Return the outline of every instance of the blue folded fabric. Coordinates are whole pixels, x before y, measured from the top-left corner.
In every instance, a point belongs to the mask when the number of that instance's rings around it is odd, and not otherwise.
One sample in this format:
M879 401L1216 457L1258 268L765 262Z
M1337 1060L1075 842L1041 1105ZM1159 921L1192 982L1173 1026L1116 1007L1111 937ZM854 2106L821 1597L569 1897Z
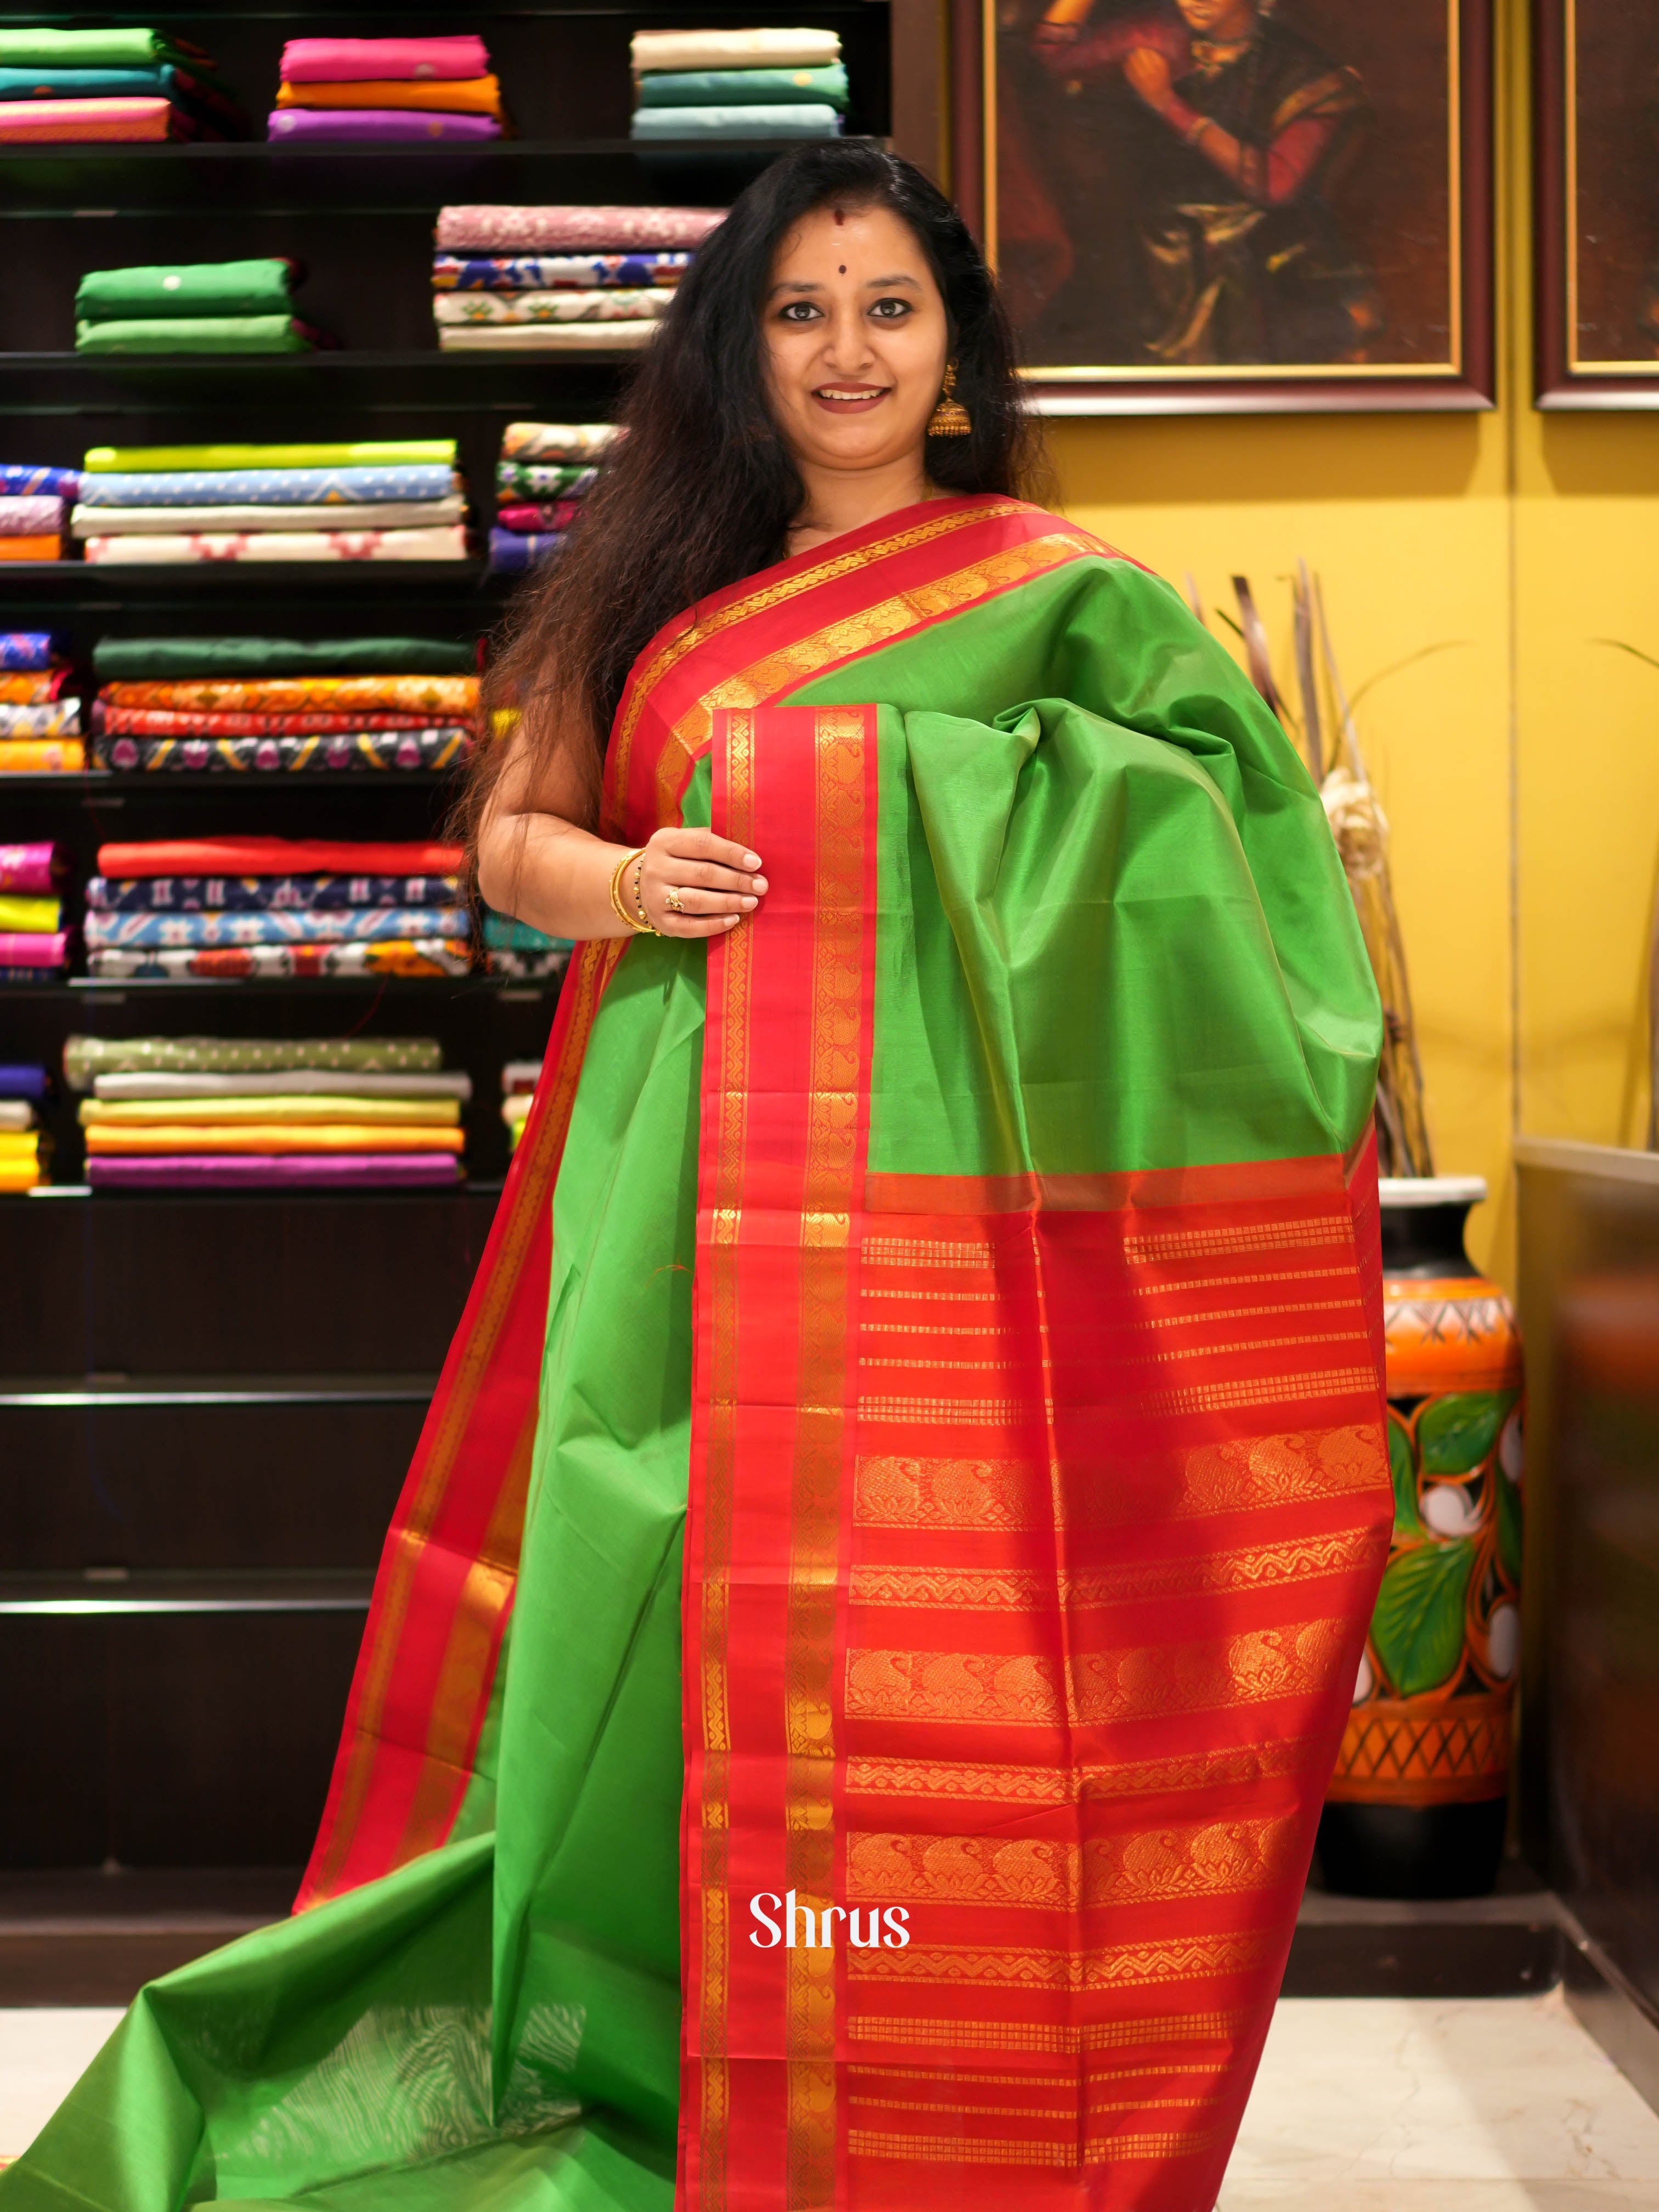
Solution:
M570 951L571 941L547 935L526 923L492 911L486 911L482 921L484 945L492 950L529 951L548 950Z
M13 1064L0 1066L0 1098L40 1101L46 1097L49 1080L47 1070L39 1066Z
M489 532L489 568L496 572L516 572L528 569L563 545L565 532L530 533L515 532L496 526Z
M33 70L15 67L0 67L0 100L36 98L58 99L125 96L173 96L178 74L171 65L149 68L44 68Z
M447 463L354 466L174 471L88 472L82 483L81 503L87 507L165 507L214 504L252 504L267 506L348 504L428 500L447 497L454 488L454 472Z
M324 910L270 909L230 912L115 913L90 911L82 927L88 950L373 942L415 939L465 939L471 934L471 917L465 908L359 908Z
M637 108L631 119L630 136L637 139L695 137L718 139L744 138L806 138L838 135L842 125L836 108L820 104L754 105L712 106L675 106Z
M354 876L321 873L243 878L186 876L111 878L94 875L87 882L87 908L96 912L172 914L213 911L258 912L276 909L316 912L370 908L457 907L461 898L459 879L453 876Z
M0 496L48 495L76 498L82 480L79 471L32 464L0 464Z
M48 633L0 632L0 672L36 672L46 670L52 665L52 640Z

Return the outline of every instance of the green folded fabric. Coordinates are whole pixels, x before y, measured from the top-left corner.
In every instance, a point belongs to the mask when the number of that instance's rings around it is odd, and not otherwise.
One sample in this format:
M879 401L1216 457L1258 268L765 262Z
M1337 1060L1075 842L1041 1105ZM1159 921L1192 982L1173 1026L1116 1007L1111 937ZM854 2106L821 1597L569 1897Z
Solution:
M400 441L260 445L245 444L90 448L83 457L82 470L86 472L210 470L233 471L282 467L333 467L434 462L457 465L457 442L453 438Z
M844 111L848 100L848 85L845 64L836 64L801 69L770 68L653 72L640 79L638 99L641 106L711 106L729 105L823 103Z
M319 674L471 674L477 667L475 646L429 639L362 637L319 641L240 636L197 638L106 638L98 639L93 648L93 667L100 681L148 681L234 675L266 678Z
M96 354L174 353L211 355L250 354L294 354L313 349L314 341L288 314L270 314L148 318L77 323L76 350Z
M76 315L81 322L163 317L289 315L294 264L283 258L267 258L204 264L138 266L89 271L82 279L76 295Z
M635 109L630 122L630 137L636 139L705 137L713 139L784 137L811 137L834 135L842 128L838 112L826 102L786 103L748 103L705 106L641 107Z
M143 68L161 64L184 64L198 70L213 66L206 57L181 48L162 33L149 29L111 27L70 31L31 27L0 32L0 64L27 68Z
M98 1075L118 1073L258 1073L297 1069L370 1072L431 1072L442 1066L442 1045L434 1038L390 1037L268 1039L186 1036L118 1039L71 1035L64 1041L64 1070L68 1085L78 1093L90 1091Z

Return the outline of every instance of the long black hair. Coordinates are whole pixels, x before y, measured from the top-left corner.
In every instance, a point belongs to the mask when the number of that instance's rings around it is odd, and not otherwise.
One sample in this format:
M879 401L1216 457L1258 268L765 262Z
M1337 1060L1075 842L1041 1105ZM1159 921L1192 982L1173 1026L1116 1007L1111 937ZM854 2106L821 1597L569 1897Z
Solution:
M641 364L620 413L624 433L562 554L521 593L485 685L486 730L510 707L521 716L515 750L550 760L577 727L589 733L580 769L593 806L607 735L632 664L647 641L679 611L781 558L805 495L795 465L768 407L760 319L778 249L803 216L825 204L888 207L908 223L923 248L945 300L957 396L971 417L969 435L927 440L929 479L944 492L1023 494L1037 464L1037 447L1021 398L1012 337L987 264L957 211L919 168L867 142L830 140L805 144L772 164L744 191L697 253ZM474 836L502 766L500 744L481 744L461 812Z

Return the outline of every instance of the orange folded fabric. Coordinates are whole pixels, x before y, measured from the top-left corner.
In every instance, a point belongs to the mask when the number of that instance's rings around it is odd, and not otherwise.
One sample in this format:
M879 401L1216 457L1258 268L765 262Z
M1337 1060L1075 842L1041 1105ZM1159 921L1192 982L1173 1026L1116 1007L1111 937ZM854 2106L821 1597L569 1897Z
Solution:
M0 560L21 561L55 561L62 558L62 539L56 533L21 536L0 536Z
M0 739L0 775L9 773L80 772L85 766L83 743L77 739Z
M276 100L278 107L369 110L399 109L483 114L501 118L499 82L493 74L472 79L428 81L392 79L280 84Z
M179 1154L216 1152L283 1153L287 1152L461 1152L465 1139L460 1128L415 1125L260 1123L226 1126L188 1122L127 1125L93 1122L84 1131L88 1152Z

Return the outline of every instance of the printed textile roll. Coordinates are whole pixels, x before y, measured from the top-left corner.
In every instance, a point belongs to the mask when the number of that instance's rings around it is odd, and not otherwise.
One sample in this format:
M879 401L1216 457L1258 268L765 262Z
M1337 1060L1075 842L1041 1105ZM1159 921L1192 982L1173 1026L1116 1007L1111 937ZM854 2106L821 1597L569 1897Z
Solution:
M426 528L460 524L465 514L462 495L453 493L432 500L279 507L252 503L237 506L198 505L194 507L77 506L71 516L71 534L79 539L96 535L153 535L194 532L240 532L265 530L304 531L325 520L331 530Z
M89 321L218 315L240 318L289 314L295 264L286 258L268 257L219 262L143 265L88 271L81 279L74 299L76 319Z
M228 1073L302 1069L398 1073L428 1073L441 1069L443 1048L437 1038L399 1036L280 1039L192 1036L111 1038L70 1035L64 1046L64 1076L73 1091L86 1091L99 1075L125 1073Z
M795 68L827 66L841 59L841 40L836 32L808 28L755 27L727 30L640 30L632 34L631 64L636 76L657 70L675 72L757 66Z
M556 204L549 205L454 205L440 210L434 241L440 250L499 252L695 249L725 218L723 209Z
M434 290L478 290L502 293L568 289L658 287L675 284L690 264L692 254L684 252L629 253L467 257L442 253L434 255L433 277Z
M487 75L490 63L483 40L472 33L419 38L312 37L290 40L283 46L279 74L287 84L329 83L378 79L444 80L473 78Z
M501 325L656 321L664 317L676 295L672 288L595 289L499 293L465 291L437 294L434 301L434 317L441 332L449 326L483 325Z
M460 976L471 973L471 962L465 946L436 937L364 944L103 950L88 955L88 973L100 979L294 977L392 975L422 976Z
M43 896L51 894L64 866L57 845L48 841L21 843L0 844L0 892L15 895Z
M0 703L0 742L14 738L45 738L78 736L80 732L78 701L72 699L60 699L41 705L17 705Z
M62 527L65 502L61 497L47 495L7 495L0 492L0 535L36 535L57 533Z
M848 105L848 86L845 67L839 61L824 66L801 68L754 68L649 72L637 80L640 106L711 106L755 104L825 104L841 110Z
M94 1188L426 1188L453 1185L461 1176L460 1163L448 1153L380 1153L348 1154L104 1156L87 1161L87 1181Z
M466 674L477 668L477 646L439 640L361 637L318 640L222 636L205 638L128 639L100 638L93 647L93 666L100 680L167 680L216 677L260 679L312 674L329 678L354 674Z
M418 731L358 733L351 736L205 739L187 738L94 738L94 756L99 766L125 772L297 772L374 769L415 771L442 769L458 765L470 754L472 733L462 727L446 726ZM0 745L0 767L3 767L6 748Z
M82 477L78 471L49 465L0 463L0 495L11 496L41 495L72 499L78 494Z
M571 424L517 422L507 425L503 433L501 453L502 462L531 463L591 464L601 460L615 444L620 434L617 425L607 422Z
M489 140L502 136L501 122L485 115L429 113L390 109L278 109L269 117L270 140L316 143L370 143Z
M210 532L89 537L84 542L86 560L106 564L180 564L201 562L344 562L361 561L459 562L465 558L465 531L459 526L407 531Z
M83 927L88 951L162 947L366 944L420 937L465 941L471 935L471 917L465 908L417 908L361 907L301 910L274 908L250 911L146 912L88 912Z
M472 327L438 327L440 350L517 350L563 352L641 349L650 342L659 326L657 319L647 319L521 324L490 324Z
M453 439L413 440L276 444L222 444L141 447L99 447L88 449L82 467L94 473L295 468L338 468L443 463L453 470L458 465L458 446Z
M392 676L313 676L113 681L103 687L102 700L110 707L198 710L210 709L286 713L318 709L337 712L374 710L423 713L431 720L459 718L476 713L479 700L479 678L474 674Z
M163 875L124 878L94 876L88 881L85 895L88 908L102 915L185 915L202 912L256 913L273 909L313 912L399 907L455 908L461 902L460 880L456 875L317 874L229 877L222 875Z
M83 509L133 507L146 508L258 505L276 507L356 507L367 504L401 505L447 499L459 489L453 469L442 462L394 466L112 471L90 473L82 484L78 505Z
M838 135L842 126L839 111L824 104L753 105L694 107L685 106L641 107L635 111L630 122L630 137L637 140L690 137L730 138L811 138Z

